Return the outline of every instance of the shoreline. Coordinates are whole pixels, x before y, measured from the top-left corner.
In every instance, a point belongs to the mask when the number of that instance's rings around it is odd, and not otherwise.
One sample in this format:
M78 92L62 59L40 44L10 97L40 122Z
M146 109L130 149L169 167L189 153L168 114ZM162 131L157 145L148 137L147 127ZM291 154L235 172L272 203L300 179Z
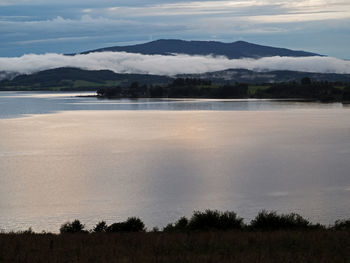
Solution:
M205 97L113 97L94 95L78 95L74 97L81 98L95 98L103 100L113 100L128 99L132 100L147 99L152 99L157 100L155 99L164 100L208 100L229 101L240 100L247 101L252 100L260 101L258 100L269 101L277 101L281 102L286 101L286 102L290 101L295 102L307 102L330 103L337 103L350 104L350 101L333 100L327 101L323 101L318 99L296 98L259 98L253 97L227 98Z
M187 218L183 216L176 221L167 223L162 229L155 225L152 229L147 229L144 223L139 217L129 217L126 221L111 223L109 226L105 221L101 220L91 229L87 229L86 226L77 219L71 222L68 221L62 224L59 230L61 234L70 233L99 233L103 232L108 233L142 232L146 233L157 232L161 233L178 232L186 232L186 233L206 231L232 231L232 230L244 232L267 231L287 231L291 230L306 231L322 230L327 231L342 230L346 230L350 231L350 218L344 219L336 219L333 224L325 225L318 222L312 222L308 219L294 212L285 214L274 211L261 210L249 223L244 222L244 218L240 217L233 211L226 211L222 212L218 210L208 210L202 211L194 211L191 217ZM30 226L29 229L15 232L11 230L7 232L0 228L0 234L41 234L33 231ZM47 234L54 234L54 233L43 230Z

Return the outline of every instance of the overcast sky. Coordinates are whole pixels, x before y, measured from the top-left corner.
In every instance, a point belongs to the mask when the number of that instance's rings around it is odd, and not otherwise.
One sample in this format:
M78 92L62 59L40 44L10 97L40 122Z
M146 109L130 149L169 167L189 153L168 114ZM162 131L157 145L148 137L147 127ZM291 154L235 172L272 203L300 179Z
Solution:
M19 56L30 53L40 54L49 52L62 53L70 53L110 46L140 43L163 38L175 38L189 40L215 40L229 42L240 40L261 44L308 51L346 59L350 59L350 0L251 0L223 1L194 1L158 0L154 1L140 0L133 1L89 0L0 0L0 57Z

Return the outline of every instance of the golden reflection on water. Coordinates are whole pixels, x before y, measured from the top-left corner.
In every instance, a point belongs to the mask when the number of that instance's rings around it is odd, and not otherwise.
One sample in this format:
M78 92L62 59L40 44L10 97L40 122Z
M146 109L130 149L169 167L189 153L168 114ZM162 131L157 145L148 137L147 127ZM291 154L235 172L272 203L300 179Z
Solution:
M305 110L264 112L226 111L76 111L23 118L0 120L0 207L2 212L0 216L0 228L21 229L31 226L36 230L57 231L61 223L77 218L88 224L93 224L100 220L114 221L135 215L142 217L148 226L161 226L193 211L209 208L236 211L242 216L249 219L261 209L274 209L285 212L294 211L313 219L328 223L333 219L345 216L349 210L350 180L348 176L350 151L350 116L346 110Z

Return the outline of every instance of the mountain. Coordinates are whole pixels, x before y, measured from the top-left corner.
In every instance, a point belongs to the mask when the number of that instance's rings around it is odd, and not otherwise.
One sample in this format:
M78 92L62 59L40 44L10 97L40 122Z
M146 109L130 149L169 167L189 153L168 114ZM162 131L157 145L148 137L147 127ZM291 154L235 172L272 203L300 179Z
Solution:
M297 51L281 48L259 45L243 41L239 41L231 43L226 43L214 41L189 41L169 39L162 39L146 43L127 46L118 46L103 48L84 52L80 54L85 54L95 52L102 52L106 51L121 52L137 53L151 55L170 55L175 53L193 55L204 55L225 56L231 59L246 58L255 58L275 56L288 56L293 57L316 56L321 56L318 54L302 51Z

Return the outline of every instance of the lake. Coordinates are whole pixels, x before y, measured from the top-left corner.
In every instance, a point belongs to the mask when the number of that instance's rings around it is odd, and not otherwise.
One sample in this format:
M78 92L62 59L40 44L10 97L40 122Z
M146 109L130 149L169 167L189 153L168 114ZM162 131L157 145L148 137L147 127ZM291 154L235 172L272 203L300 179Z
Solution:
M350 218L350 107L339 103L325 104L288 101L252 100L173 100L169 99L111 100L101 100L91 97L76 97L87 93L0 92L0 230L23 230L31 227L36 231L48 231L57 232L61 224L69 220L79 219L90 228L102 219L110 223L124 220L130 216L139 216L149 228L156 226L161 227L184 216L190 216L194 210L214 209L235 211L248 223L261 209L274 210L283 213L296 212L314 222L330 224L337 219Z

